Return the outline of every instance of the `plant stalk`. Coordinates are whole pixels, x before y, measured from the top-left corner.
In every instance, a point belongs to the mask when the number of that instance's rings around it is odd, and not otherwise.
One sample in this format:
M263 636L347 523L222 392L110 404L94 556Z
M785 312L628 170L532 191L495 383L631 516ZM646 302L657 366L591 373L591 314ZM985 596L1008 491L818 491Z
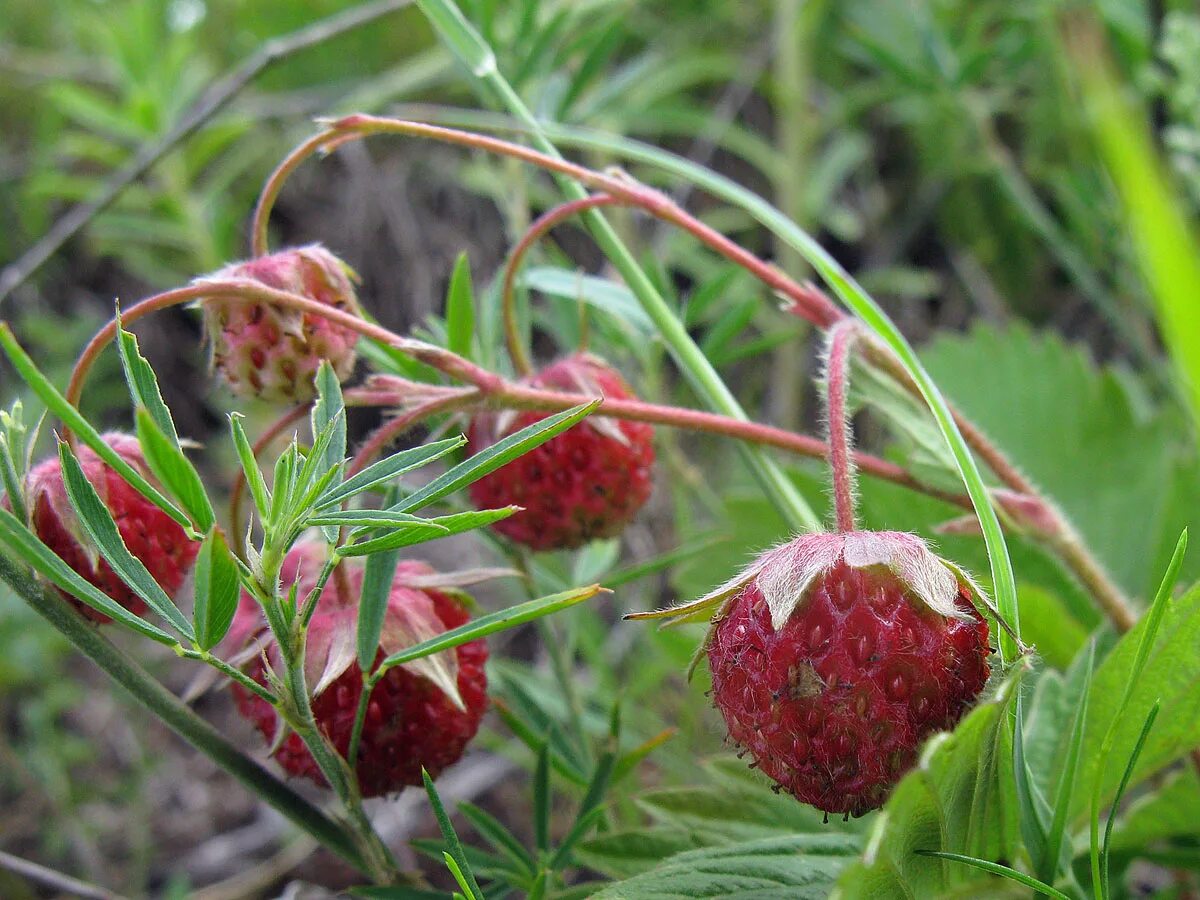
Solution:
M359 849L347 835L345 825L333 820L227 741L224 737L80 616L56 591L39 586L33 578L4 555L0 555L0 578L79 650L141 704L184 739L250 790L327 848L364 873L369 875L369 868Z

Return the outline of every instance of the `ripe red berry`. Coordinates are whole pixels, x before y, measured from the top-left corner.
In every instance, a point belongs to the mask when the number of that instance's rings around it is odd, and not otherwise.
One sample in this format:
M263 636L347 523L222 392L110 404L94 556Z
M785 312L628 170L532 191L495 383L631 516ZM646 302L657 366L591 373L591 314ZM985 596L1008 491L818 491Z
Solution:
M309 400L316 395L313 380L321 361L328 360L342 381L353 372L357 332L319 316L265 303L250 303L224 295L214 285L214 293L200 301L212 347L212 367L236 394L277 402ZM245 279L303 296L340 310L358 313L358 304L352 281L352 272L342 261L319 245L308 245L229 265L204 280Z
M132 487L90 448L80 445L76 451L80 467L109 510L129 551L146 566L147 570L169 596L178 592L195 558L200 543L189 540L181 526ZM76 516L67 496L57 455L32 468L26 480L26 498L32 525L37 537L85 579L134 614L143 615L148 607L101 557ZM124 460L147 477L151 477L136 438L120 433L108 433L102 437ZM99 623L108 623L110 618L75 599L67 597L85 616Z
M358 751L356 770L363 797L382 796L422 782L422 767L434 777L459 759L477 731L487 707L485 663L488 653L483 639L389 670L371 694ZM306 657L306 675L316 724L345 758L364 684L356 657L355 628L363 569L345 561L346 580L331 579L321 596L309 630ZM389 654L468 622L469 614L454 594L422 585L442 581L423 562L401 562L392 588L375 667ZM260 642L277 673L279 661L257 606L244 594L229 640L233 645ZM313 586L322 564L321 548L301 543L289 553L282 572L284 587L296 582L301 599ZM321 785L327 783L300 736L290 733L274 752L276 760L289 775L306 777ZM235 682L234 692L238 710L271 742L280 723L272 706ZM247 666L246 671L261 684L267 684L261 652ZM340 584L346 586L349 596L342 595Z
M901 776L914 765L920 745L932 732L951 728L980 693L988 677L988 627L971 602L972 590L915 536L890 531L805 535L763 555L727 589L736 590L711 634L708 652L715 703L725 718L731 737L750 751L758 766L786 791L828 813L862 814L880 806Z
M535 550L574 549L592 540L617 536L649 498L652 486L651 474L654 461L653 430L649 424L593 416L471 485L470 494L475 505L486 509L516 504L525 510L493 525L498 532ZM526 381L531 387L619 399L632 399L632 391L618 372L591 354L575 354L551 365ZM477 452L516 431L545 418L546 413L487 413L476 416L468 431L471 447Z

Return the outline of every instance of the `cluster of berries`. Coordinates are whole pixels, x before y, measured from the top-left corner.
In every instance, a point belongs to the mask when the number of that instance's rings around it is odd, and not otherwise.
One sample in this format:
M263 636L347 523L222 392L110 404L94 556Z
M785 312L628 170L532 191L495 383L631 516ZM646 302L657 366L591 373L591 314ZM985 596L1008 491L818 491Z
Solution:
M975 608L973 586L911 534L850 531L805 535L763 555L711 598L717 614L706 645L715 699L733 738L780 787L823 810L857 815L879 806L932 732L952 727L981 691L988 676L988 627ZM202 302L216 371L234 392L274 401L311 399L313 376L323 358L345 379L355 367L355 331L318 315L244 301L220 284L247 280L304 296L347 313L358 311L350 269L322 247L309 246L237 264L212 276L213 292ZM536 550L568 549L620 533L649 497L654 453L650 426L595 416L471 485L471 498L481 506L519 505L523 511L494 526L508 538ZM380 796L418 782L422 766L434 774L459 758L486 709L485 644L476 640L421 663L392 668L374 685L355 762L364 796ZM310 626L307 658L317 723L339 753L347 754L365 679L354 658L354 620L363 571L344 562L344 574L324 587ZM79 461L111 511L126 544L167 592L178 591L198 550L179 526L134 490L85 447ZM137 614L145 607L87 542L67 503L57 460L48 460L29 473L31 521L40 538L89 581ZM463 601L421 563L402 563L392 586L376 666L389 652L459 625L469 618ZM619 373L593 356L575 353L526 379L531 387L619 399L633 396ZM237 708L274 744L276 760L291 774L324 780L296 734L276 740L276 711L256 694L235 685ZM237 648L251 648L246 672L262 684L277 654L256 602L244 596L228 640ZM469 423L470 446L477 452L542 417L539 413L483 411ZM286 557L283 586L311 591L323 561L318 546L301 543ZM130 463L148 475L135 439L114 433L105 440Z
M249 303L221 285L247 281L295 294L351 314L359 312L352 270L325 249L314 244L231 265L205 279L214 289L201 303L215 372L235 394L273 402L312 400L314 376L325 359L343 381L355 370L356 331L319 315L265 303ZM474 501L492 506L521 505L525 511L496 526L505 536L539 550L571 548L618 533L649 497L653 451L649 426L598 420L572 429L472 486ZM426 660L391 668L373 687L357 752L356 771L363 796L382 796L421 782L422 767L435 776L459 758L477 730L487 706L486 644L478 639ZM342 575L324 586L308 631L306 659L316 724L341 754L346 755L365 680L353 654L355 619L364 571L347 560ZM76 450L82 469L110 511L125 544L169 596L180 592L200 547L182 527L132 487L87 446ZM147 606L97 553L67 499L59 459L51 457L30 471L25 489L32 525L39 538L85 579L135 614L144 615ZM390 593L376 666L391 652L468 622L469 599L422 562L400 562ZM529 381L533 386L621 398L631 395L620 375L593 356L575 355L552 365ZM236 684L233 688L238 709L275 747L274 758L290 774L325 781L303 742L293 733L275 743L279 720L269 702ZM247 659L245 672L262 684L277 653L259 605L244 593L226 643L232 654ZM282 590L311 591L323 563L321 546L301 541L289 552L281 571ZM534 412L513 417L485 411L471 421L469 442L476 452L542 417ZM135 437L109 432L103 440L147 479L153 479ZM101 625L108 618L74 599L79 612Z

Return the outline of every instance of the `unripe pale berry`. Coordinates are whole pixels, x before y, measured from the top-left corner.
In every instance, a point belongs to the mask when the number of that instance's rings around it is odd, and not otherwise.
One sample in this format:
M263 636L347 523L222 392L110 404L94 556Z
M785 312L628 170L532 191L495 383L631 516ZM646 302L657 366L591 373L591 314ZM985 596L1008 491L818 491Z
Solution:
M223 293L215 282L213 293L199 300L212 350L212 367L235 394L277 402L310 400L315 394L314 377L322 360L328 360L340 380L346 380L354 369L357 332L317 315L267 303L251 303ZM349 267L321 245L308 245L229 265L203 280L214 282L233 279L246 279L311 299L336 309L356 314L360 311Z

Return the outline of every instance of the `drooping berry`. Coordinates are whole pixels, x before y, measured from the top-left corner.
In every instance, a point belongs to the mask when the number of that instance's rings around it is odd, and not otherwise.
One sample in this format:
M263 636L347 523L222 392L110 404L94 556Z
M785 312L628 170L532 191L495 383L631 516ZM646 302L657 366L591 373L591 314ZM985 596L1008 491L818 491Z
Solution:
M313 379L322 360L328 360L341 381L350 376L355 362L356 332L320 316L266 303L250 303L224 293L215 284L213 293L200 301L212 350L212 366L234 393L277 402L310 400L315 394ZM359 309L349 267L325 248L314 244L232 264L205 278L205 282L244 278L311 299L333 308L357 314Z
M500 533L535 550L574 549L592 540L617 536L650 497L654 459L653 430L649 424L593 416L471 485L471 498L478 507L492 508L516 504L525 509L493 526ZM617 399L632 399L632 391L618 372L591 354L575 354L551 365L526 381L531 387ZM475 416L468 433L471 447L477 452L510 434L543 419L546 413L486 413Z
M825 812L859 815L881 806L897 780L914 765L920 745L932 733L952 727L977 698L988 677L988 627L971 602L975 588L932 553L920 538L904 533L859 531L839 534L808 534L766 553L723 589L730 598L710 636L708 650L714 698L734 740L749 750L759 767L786 791Z
M364 798L382 796L422 782L422 767L434 777L458 760L477 731L487 707L486 644L482 639L389 670L374 688L367 707L355 768ZM356 655L355 627L364 569L343 561L345 579L332 578L324 589L309 628L305 665L313 712L318 726L344 758L347 753L364 682ZM468 622L469 615L455 592L438 588L447 581L422 562L401 561L392 587L375 667L389 654ZM276 672L281 672L278 655L256 604L244 594L228 640L231 645L261 648L247 664L246 672L265 686L264 654ZM302 542L289 553L281 573L285 589L295 582L301 599L313 587L323 562L323 550ZM292 776L304 776L324 786L326 780L299 735L289 733L274 752L275 760ZM236 708L271 742L280 726L273 706L235 682Z
M106 505L128 550L139 560L168 595L176 594L188 573L199 549L199 543L189 539L181 526L132 487L90 448L80 445L75 452L83 472ZM67 495L57 455L32 468L26 480L26 501L36 536L85 579L134 614L143 615L148 607L101 557L77 517ZM135 437L115 432L103 435L103 440L144 476L152 478ZM87 618L106 624L111 618L68 596Z

